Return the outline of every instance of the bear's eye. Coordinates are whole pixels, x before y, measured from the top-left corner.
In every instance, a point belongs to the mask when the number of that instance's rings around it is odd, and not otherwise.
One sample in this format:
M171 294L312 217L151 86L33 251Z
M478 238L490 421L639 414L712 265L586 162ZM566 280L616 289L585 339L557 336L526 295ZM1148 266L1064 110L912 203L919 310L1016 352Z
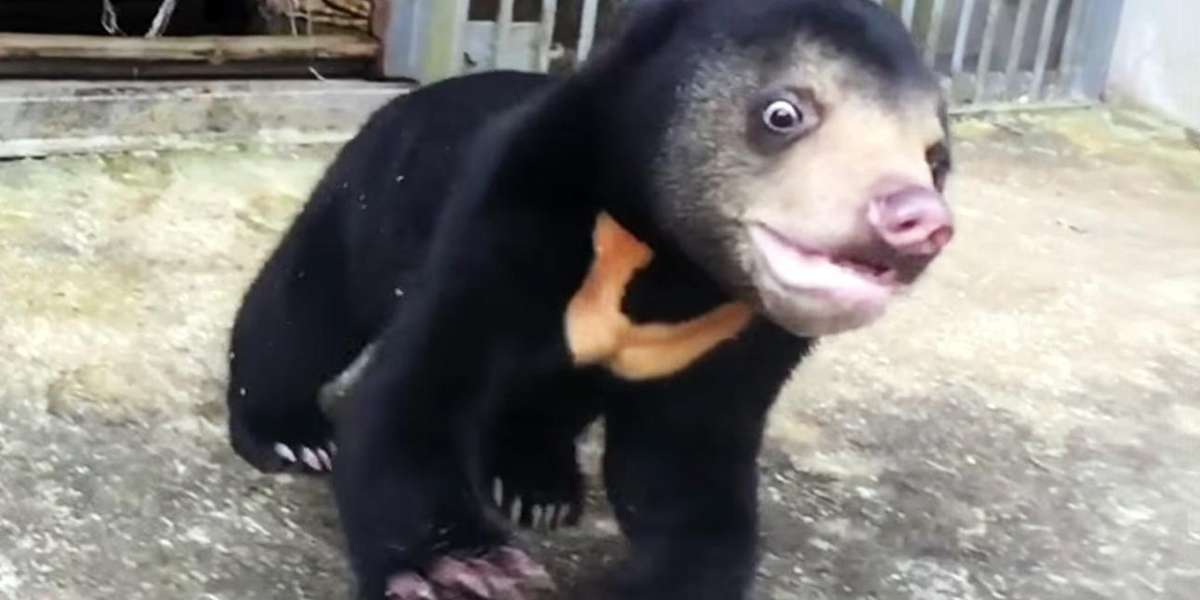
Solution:
M787 94L787 98L777 98L767 102L761 116L762 122L766 129L771 133L789 138L794 138L815 128L819 121L820 116L816 107L813 102Z
M763 117L764 124L773 131L780 133L791 133L805 122L805 116L801 108L786 100L776 100L768 105L764 112Z

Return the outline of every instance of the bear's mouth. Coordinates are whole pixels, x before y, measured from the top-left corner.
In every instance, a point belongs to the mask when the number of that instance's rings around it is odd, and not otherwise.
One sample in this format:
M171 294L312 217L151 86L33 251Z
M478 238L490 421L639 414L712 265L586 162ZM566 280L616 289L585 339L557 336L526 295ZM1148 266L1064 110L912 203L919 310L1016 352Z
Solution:
M750 239L760 267L779 285L794 292L811 294L815 293L843 297L849 300L888 297L906 284L902 267L886 257L863 252L844 251L840 252L824 251L805 246L771 226L754 222L749 229Z

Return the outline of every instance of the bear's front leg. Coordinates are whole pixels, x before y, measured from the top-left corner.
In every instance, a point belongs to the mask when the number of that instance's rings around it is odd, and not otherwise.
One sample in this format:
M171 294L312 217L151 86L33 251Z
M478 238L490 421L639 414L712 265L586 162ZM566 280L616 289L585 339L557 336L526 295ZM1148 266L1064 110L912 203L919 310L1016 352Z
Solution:
M436 310L422 311L418 309L404 314L383 335L338 429L340 451L335 472L335 494L361 598L406 600L473 599L521 600L538 590L553 586L546 572L521 551L508 545L509 535L503 526L489 519L477 466L489 400L502 385L495 380L504 376L487 343L463 344L462 326L470 327L469 319L448 319Z
M733 348L717 352L708 368L697 368L667 379L641 383L618 383L609 400L605 414L606 432L605 477L609 500L631 547L629 560L615 570L598 595L606 600L743 600L749 596L757 560L757 462L767 413L787 369L752 361L755 348ZM735 367L747 377L727 378L728 370L713 367Z

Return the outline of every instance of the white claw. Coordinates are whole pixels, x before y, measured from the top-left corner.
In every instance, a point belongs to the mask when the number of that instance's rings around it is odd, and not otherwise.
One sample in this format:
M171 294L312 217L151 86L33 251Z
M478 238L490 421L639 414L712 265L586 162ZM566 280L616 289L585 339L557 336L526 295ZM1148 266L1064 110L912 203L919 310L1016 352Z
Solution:
M322 465L324 466L325 470L332 471L333 467L332 461L329 455L326 450L322 449L317 449L316 453Z
M293 463L298 459L292 449L288 446L282 443L276 443L274 446L274 450L277 455L287 461Z
M514 523L519 523L523 502L524 504L523 498L519 497L515 497L510 510L509 519Z
M322 466L317 456L309 447L302 447L300 457L304 464L317 471L322 471Z
M338 449L336 443L330 440L327 444L329 451L330 456L336 456Z
M498 478L494 478L493 483L493 490L492 488L493 499L497 507L502 507L503 495L502 481Z
M531 512L532 518L531 527L534 529L540 529L542 522L542 515L543 511L541 506L534 506Z

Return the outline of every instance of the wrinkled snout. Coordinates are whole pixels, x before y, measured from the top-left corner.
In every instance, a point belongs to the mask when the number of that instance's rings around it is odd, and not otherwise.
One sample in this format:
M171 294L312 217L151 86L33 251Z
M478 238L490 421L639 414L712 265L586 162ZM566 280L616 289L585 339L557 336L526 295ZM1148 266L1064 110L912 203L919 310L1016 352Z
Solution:
M932 188L921 186L910 186L874 198L868 208L868 221L882 240L900 254L931 257L939 253L952 239L954 231L952 214L941 193Z

